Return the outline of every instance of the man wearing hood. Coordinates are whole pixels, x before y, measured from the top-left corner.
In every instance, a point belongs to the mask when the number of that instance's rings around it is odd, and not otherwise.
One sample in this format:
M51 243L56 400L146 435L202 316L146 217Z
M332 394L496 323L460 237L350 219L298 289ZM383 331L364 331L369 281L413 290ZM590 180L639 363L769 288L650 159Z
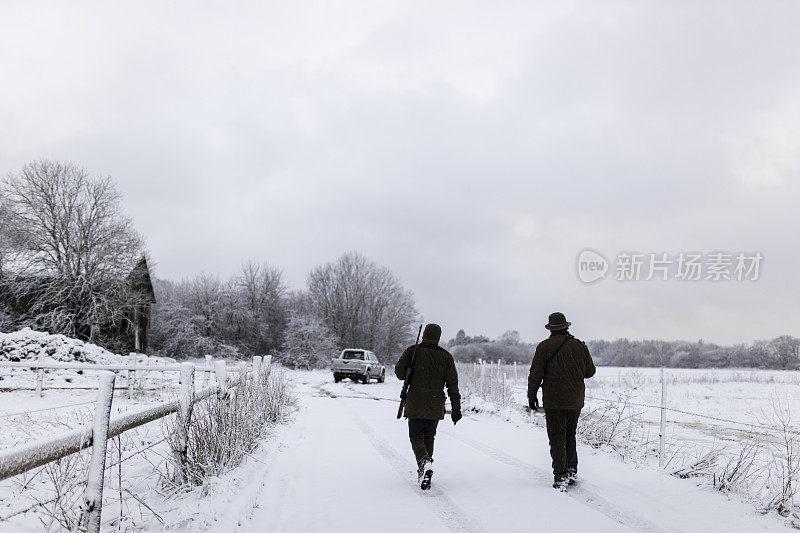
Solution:
M451 418L455 425L462 417L457 372L452 355L438 344L441 337L441 327L436 324L427 324L424 330L422 340L418 345L404 410L404 415L408 420L410 442L418 465L418 480L423 491L429 489L433 472L431 466L437 425L445 416L445 386L451 403ZM405 350L395 366L395 375L401 380L405 379L415 346L410 346Z

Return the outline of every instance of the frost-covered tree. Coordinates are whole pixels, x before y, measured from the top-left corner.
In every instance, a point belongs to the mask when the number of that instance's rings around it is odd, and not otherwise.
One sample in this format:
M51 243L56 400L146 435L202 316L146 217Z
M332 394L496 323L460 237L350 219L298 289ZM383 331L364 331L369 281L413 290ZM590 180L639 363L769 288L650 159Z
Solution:
M7 203L6 208L10 224L19 237L19 245L25 253L21 266L30 272L54 274L66 279L94 279L125 276L143 254L143 240L135 230L131 219L123 215L120 194L109 176L91 177L85 169L71 163L40 160L26 165L17 173L10 174L3 184L2 191Z
M0 185L0 195L4 200L2 210L3 272L0 289L7 306L17 311L13 319L17 326L27 325L92 341L102 325L106 331L125 323L127 311L140 303L139 299L145 297L130 290L126 278L144 252L143 240L135 230L130 219L123 214L120 195L110 177L93 177L84 169L73 164L42 160L25 165L18 173L9 174ZM14 243L9 261L8 242Z
M314 316L293 314L290 318L285 332L283 346L277 357L278 361L287 366L294 368L321 368L327 366L331 359L338 351L335 336L320 318Z
M241 272L223 281L218 276L201 273L178 283L157 281L157 303L154 307L150 345L156 352L173 357L199 356L205 353L217 353L221 350L233 356L266 355L280 348L288 314L288 300L281 271L266 264L245 263Z
M231 347L225 345L217 338L206 334L205 320L186 305L184 285L161 280L156 280L154 284L157 300L151 319L150 344L152 351L161 355L182 359L201 357L206 354L218 355L222 352L233 356Z
M499 343L508 345L513 346L521 343L521 340L519 332L515 330L508 330L499 336L497 340Z
M263 355L280 346L288 318L287 307L287 289L281 270L265 263L246 262L233 281L233 296L236 303L239 335L239 342L250 352Z
M6 262L13 257L15 251L19 250L22 245L21 235L16 226L16 221L12 214L11 204L8 198L0 190L0 278L2 278Z
M383 357L393 357L413 341L414 324L418 317L412 292L404 288L388 268L381 266L357 253L347 253L334 262L316 267L309 275L307 297L311 312L322 320L334 334L341 346L373 350Z
M770 343L770 349L776 360L775 363L777 367L785 369L797 369L800 365L800 339L788 335L784 335L773 339Z
M480 345L476 344L462 344L454 346L451 350L452 355L456 360L464 362L476 362L480 360L486 360L486 353Z

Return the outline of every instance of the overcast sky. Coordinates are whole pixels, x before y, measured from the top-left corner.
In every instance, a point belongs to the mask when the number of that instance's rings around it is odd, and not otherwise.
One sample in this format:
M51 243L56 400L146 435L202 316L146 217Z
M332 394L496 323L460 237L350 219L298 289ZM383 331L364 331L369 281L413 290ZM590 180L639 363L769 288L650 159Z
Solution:
M793 2L378 2L333 3L193 3L3 2L0 10L0 172L6 174L37 158L68 160L115 178L125 196L124 208L147 239L158 277L177 279L202 271L228 276L249 258L281 266L291 287L302 288L310 268L354 249L390 268L413 291L424 319L441 323L448 339L459 329L494 336L513 328L529 341L540 339L548 312L563 310L579 338L657 338L739 342L800 332L798 277L800 218L800 4ZM616 281L612 270L606 279L587 286L576 275L576 254L589 246L612 260L621 252L761 252L764 257L759 281Z

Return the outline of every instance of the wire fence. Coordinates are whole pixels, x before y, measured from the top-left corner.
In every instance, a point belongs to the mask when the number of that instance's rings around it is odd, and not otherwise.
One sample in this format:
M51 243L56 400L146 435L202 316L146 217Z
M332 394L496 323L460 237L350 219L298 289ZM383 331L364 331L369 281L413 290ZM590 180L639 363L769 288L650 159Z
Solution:
M762 429L779 433L788 433L800 435L800 431L755 423L741 421L699 413L674 408L658 405L638 403L625 400L602 398L586 395L585 398L618 404L623 404L637 407L658 409L697 417L727 423Z
M39 508L56 502L67 495L65 494L56 494L56 496L46 501L35 503L23 509L18 510L8 515L0 516L0 522L6 522L14 517L22 515ZM167 441L170 437L165 437L144 447L132 453L121 459L109 464L105 468L105 472L131 459L144 453L162 443ZM82 480L74 484L74 488L78 488L86 485L87 480Z
M6 413L0 414L0 418L7 418L16 416L27 415L40 412L44 412L54 410L58 410L73 407L81 406L86 405L94 404L97 402L94 400L88 401L75 403L30 410L28 410L12 413Z
M499 362L491 362L481 361L473 364L459 364L463 373L470 377L472 391L482 398L494 401L502 406L506 406L514 400L511 391L527 391L527 387L518 385L519 381L527 379L527 369L518 364L504 365ZM637 402L626 399L605 398L586 394L587 399L622 405L651 409L655 409L714 421L722 423L758 429L779 434L800 435L800 430L763 424L758 422L748 422L682 409L662 405ZM661 383L661 388L666 385ZM671 381L668 376L666 380Z
M76 488L85 487L84 504L81 513L81 524L86 523L89 531L99 532L104 472L138 456L173 438L185 447L192 405L215 394L222 398L228 398L228 391L252 378L254 380L270 372L271 356L254 356L252 366L238 366L239 377L231 381L224 361L214 361L213 384L207 368L200 368L201 372L206 371L205 388L195 391L196 367L190 363L180 364L179 394L178 399L160 403L111 419L111 414L115 377L114 373L104 370L99 376L99 393L96 400L3 414L0 419L91 404L97 404L93 423L65 433L0 451L0 479L4 479L30 471L38 466L47 465L91 447L92 451L86 479L71 485L71 490L0 517L0 522L6 522L13 518L56 502L68 495L74 495ZM153 421L161 419L173 413L178 417L177 434L166 436L116 461L106 464L108 439ZM213 362L208 355L206 361Z

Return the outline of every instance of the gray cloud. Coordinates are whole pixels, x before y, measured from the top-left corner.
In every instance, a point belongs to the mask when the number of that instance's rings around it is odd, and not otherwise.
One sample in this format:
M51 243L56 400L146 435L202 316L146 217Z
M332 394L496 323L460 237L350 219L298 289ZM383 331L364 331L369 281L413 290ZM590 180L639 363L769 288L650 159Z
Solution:
M265 259L283 268L294 287L301 287L310 267L356 249L392 268L415 293L425 318L443 323L446 337L460 327L493 335L516 328L528 339L539 338L548 312L564 310L582 337L693 338L730 342L800 332L795 277L800 161L800 40L794 24L800 12L794 3L525 3L489 8L477 3L429 3L320 5L296 3L216 5L142 3L134 7L8 4L0 8L0 65L7 81L0 86L0 171L13 171L35 157L68 159L115 177L126 196L125 206L147 238L161 277L179 278L203 270L228 275L245 259ZM651 252L760 250L766 257L763 278L756 283L604 282L591 286L580 285L573 270L576 253L588 245L611 255L624 250Z

